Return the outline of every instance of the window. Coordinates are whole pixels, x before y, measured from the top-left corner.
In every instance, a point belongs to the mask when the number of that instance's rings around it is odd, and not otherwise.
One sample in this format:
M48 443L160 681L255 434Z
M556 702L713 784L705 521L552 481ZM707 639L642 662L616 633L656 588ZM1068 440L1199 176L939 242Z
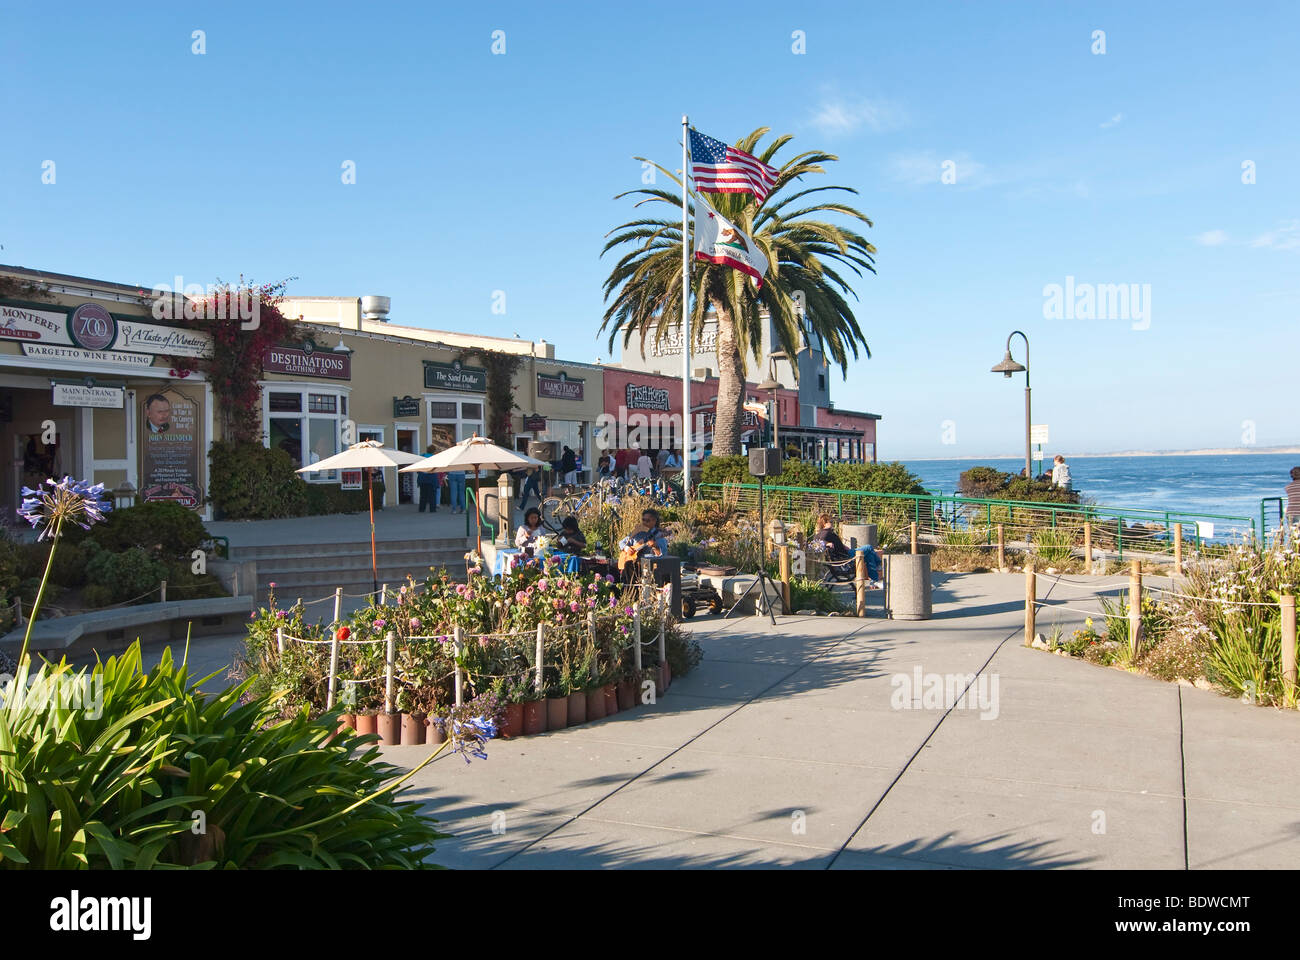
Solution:
M826 391L826 379L825 374L818 374L818 391Z
M475 434L484 435L483 402L465 402L457 398L444 397L426 397L429 413L428 435L435 451L440 451Z
M281 383L273 390L264 389L263 413L268 447L283 449L289 456L295 469L316 463L340 452L341 421L346 416L347 398L343 392L327 392L318 387L288 388L280 389ZM307 482L339 482L338 471L323 471L303 474Z

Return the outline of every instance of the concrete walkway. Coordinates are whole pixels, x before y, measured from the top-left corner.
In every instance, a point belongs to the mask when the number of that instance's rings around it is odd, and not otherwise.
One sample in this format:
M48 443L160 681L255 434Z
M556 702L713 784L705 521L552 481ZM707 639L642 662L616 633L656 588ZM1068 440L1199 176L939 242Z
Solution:
M457 867L545 868L798 866L811 868L1214 867L1292 867L1300 861L1300 717L1022 647L1023 578L989 573L936 579L935 618L927 623L787 616L775 630L759 618L693 620L706 659L690 676L677 680L659 703L569 730L489 745L490 760L468 764L444 755L414 777L411 795L423 798L452 838L440 842L436 862ZM1085 587L1041 583L1040 631L1059 621L1067 634L1096 606ZM975 678L968 700L951 709L925 695L930 675ZM388 759L409 767L427 755L423 747L386 748ZM924 688L906 689L917 674Z

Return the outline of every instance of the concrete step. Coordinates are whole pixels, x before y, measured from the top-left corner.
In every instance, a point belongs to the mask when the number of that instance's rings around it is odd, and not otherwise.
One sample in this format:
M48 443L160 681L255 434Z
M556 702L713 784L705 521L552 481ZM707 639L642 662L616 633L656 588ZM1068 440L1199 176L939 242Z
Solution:
M286 575L313 572L371 568L369 550L345 556L311 557L260 558L257 562L260 579L275 573ZM461 549L437 551L403 551L399 552L383 551L377 554L377 565L386 568L398 567L420 569L430 566L442 566L454 563L462 565L465 551Z
M231 559L237 561L295 557L317 557L350 556L357 552L369 553L369 539L360 541L298 544L285 544L231 547ZM391 553L400 552L446 550L458 550L462 555L468 547L468 539L460 537L377 541L376 550Z

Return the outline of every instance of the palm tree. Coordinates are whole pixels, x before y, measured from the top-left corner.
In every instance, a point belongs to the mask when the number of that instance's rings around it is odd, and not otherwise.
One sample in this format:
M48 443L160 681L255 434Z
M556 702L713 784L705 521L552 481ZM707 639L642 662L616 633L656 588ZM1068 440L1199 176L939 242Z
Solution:
M834 214L872 226L869 217L835 198L820 198L798 204L809 195L840 191L856 194L856 190L839 186L820 186L784 192L805 174L824 173L823 163L838 160L835 155L811 150L786 160L768 196L760 206L752 194L709 194L710 205L752 238L770 262L761 291L743 273L728 267L692 260L690 283L695 298L689 328L693 344L701 341L706 315L716 317L719 390L713 441L714 454L739 454L747 354L760 363L763 324L769 316L781 348L793 361L802 343L816 344L846 372L850 357L857 359L860 346L869 358L869 347L845 295L855 295L842 271L874 273L874 246L852 229L811 217L815 214ZM647 338L657 341L681 322L681 195L672 190L653 187L624 192L615 198L640 195L637 205L660 201L677 211L661 219L646 218L628 222L613 230L601 254L625 245L633 245L616 264L604 285L606 301L613 297L599 330L608 330L611 351L621 332L624 350L638 334L643 349ZM736 146L774 167L773 157L792 137L780 135L759 152L756 145L770 129L762 126L737 142ZM680 188L682 180L658 163L653 165Z

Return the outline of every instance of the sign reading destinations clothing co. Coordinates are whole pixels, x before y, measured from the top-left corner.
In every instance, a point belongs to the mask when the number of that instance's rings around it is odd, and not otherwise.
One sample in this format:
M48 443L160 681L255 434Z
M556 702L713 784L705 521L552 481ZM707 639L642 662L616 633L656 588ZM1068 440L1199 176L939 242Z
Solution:
M626 388L626 406L629 410L634 409L645 409L663 411L668 411L670 407L669 391L667 389L629 383Z
M285 347L272 347L267 349L263 358L263 372L315 377L350 380L350 354L316 349L308 343L303 348Z
M584 400L584 380L568 378L566 374L562 372L556 375L537 374L537 392L539 397L546 397L552 399L579 401Z
M486 370L480 367L464 366L457 362L446 364L424 361L424 384L426 388L482 393L486 393Z

